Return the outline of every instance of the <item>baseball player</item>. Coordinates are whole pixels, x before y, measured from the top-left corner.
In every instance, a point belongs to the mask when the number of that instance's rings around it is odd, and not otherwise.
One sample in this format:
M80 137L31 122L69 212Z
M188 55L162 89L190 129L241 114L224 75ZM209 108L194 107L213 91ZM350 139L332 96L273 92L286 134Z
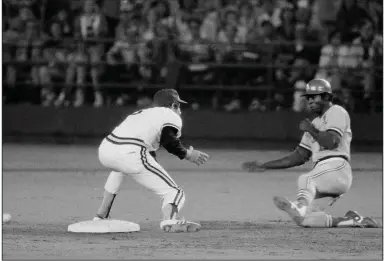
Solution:
M309 173L300 176L298 180L298 187L297 200L292 202L284 197L274 197L274 203L280 209L288 213L297 225L305 227L378 227L378 224L372 219L367 217L363 217L355 211L348 211L344 217L333 217L323 212L314 212L310 211L313 200L328 197L332 198L331 205L351 188L352 180L352 172L350 164L350 144L352 139L351 124L348 112L340 106L332 104L331 100L332 96L332 90L329 82L322 79L313 79L307 83L305 96L307 99L310 110L318 116L312 122L307 119L303 120L300 124L300 130L304 132L303 136L299 145L294 152L284 158L263 163L256 161L243 163L243 168L251 172L269 169L284 169L305 164L312 156L313 168Z
M130 115L104 139L99 147L98 154L100 162L106 167L112 170L106 182L103 200L94 220L107 219L109 215L114 200L119 191L126 176L129 175L137 182L160 196L162 200L162 207L163 219L160 224L160 228L167 232L194 232L200 229L200 224L180 219L178 214L185 202L185 193L155 159L155 153L161 145L168 151L181 159L185 159L198 165L205 163L210 156L191 147L187 149L182 144L179 139L181 135L182 124L180 104L186 102L180 99L176 89L161 89L154 95L153 106L147 109L140 110Z

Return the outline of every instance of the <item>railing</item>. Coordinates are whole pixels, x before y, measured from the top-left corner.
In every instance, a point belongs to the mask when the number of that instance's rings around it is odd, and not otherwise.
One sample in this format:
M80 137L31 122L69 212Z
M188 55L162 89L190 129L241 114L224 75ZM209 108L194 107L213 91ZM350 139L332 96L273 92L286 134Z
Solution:
M103 77L99 77L96 84L99 89L118 88L131 89L138 88L138 85L147 89L176 88L180 90L201 91L211 90L215 91L240 92L265 92L266 96L265 100L273 101L273 96L276 91L276 70L291 70L296 69L309 71L305 78L310 78L315 76L318 65L295 66L277 62L272 52L268 52L264 58L269 63L261 63L256 60L251 60L247 62L241 59L234 62L218 60L216 56L221 53L222 47L228 47L228 44L213 43L206 45L211 49L215 55L214 59L208 62L195 62L187 61L176 54L174 49L170 48L175 44L179 46L184 45L173 41L167 41L167 50L171 50L161 66L168 69L168 76L162 77L163 82L156 81L148 79L139 79L129 80L125 82L108 79L108 81L102 80ZM355 68L342 68L328 65L327 70L334 70L334 73L344 74L345 79L353 77L370 79L382 83L383 68L382 64L369 67L358 66ZM37 48L38 51L33 58L21 61L16 60L14 56L7 60L3 60L3 65L8 69L13 69L15 74L29 74L29 72L17 69L21 65L27 65L39 68L48 66L52 61L44 59L44 49L39 50L39 46L31 46ZM245 84L238 84L234 83L229 85L222 82L223 73L228 75L228 73L243 73L249 69L263 70L262 75L264 80L260 83L256 83L249 81ZM203 70L212 74L215 80L190 83L183 82L183 77L189 73L188 66L197 64L204 66ZM375 88L364 86L363 81L358 89L350 89L352 95L366 91L371 95L374 109L372 110L381 112L382 104L382 85ZM55 61L55 65L66 65L63 74L67 74L69 65L84 66L88 68L110 67L128 64L126 62L116 61L113 65L109 64L105 58L92 63L86 62ZM65 75L63 80L54 83L55 86L63 88L80 86L85 87L94 87L96 82L90 83L84 80L74 84L74 80L66 79ZM28 78L18 77L16 75L17 80L10 81L11 76L6 82L7 77L3 77L3 85L19 86L31 84ZM158 63L151 61L134 60L129 63L131 65L146 66L152 69L160 69ZM248 45L240 44L231 45L233 51L237 51L240 55L247 50ZM261 43L254 43L257 47L264 46L295 44L284 42L272 42L267 44ZM95 39L93 40L106 45L113 43L114 39ZM3 50L7 50L8 47L24 48L13 43L3 43ZM318 43L305 43L309 46L321 48ZM279 92L295 91L290 88L290 90L279 89ZM136 51L139 45L134 45L132 48ZM180 73L180 68L184 68L184 74ZM108 76L108 70L104 71L104 76ZM248 76L252 73L248 71ZM43 83L45 79L40 79ZM342 86L348 88L351 86Z

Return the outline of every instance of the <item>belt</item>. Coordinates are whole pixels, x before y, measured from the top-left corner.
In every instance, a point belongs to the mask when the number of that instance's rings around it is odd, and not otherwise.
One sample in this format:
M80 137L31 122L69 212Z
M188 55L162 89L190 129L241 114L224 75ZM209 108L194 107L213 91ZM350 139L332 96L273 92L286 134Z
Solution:
M330 155L332 156L327 156L320 159L316 161L313 167L314 167L319 163L322 161L332 158L341 158L347 161L349 161L348 157L343 155Z

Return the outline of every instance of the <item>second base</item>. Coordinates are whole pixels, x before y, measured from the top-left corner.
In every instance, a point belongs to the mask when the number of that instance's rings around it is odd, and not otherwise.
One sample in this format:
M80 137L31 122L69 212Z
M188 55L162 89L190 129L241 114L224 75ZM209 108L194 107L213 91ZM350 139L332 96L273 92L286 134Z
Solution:
M115 220L94 220L84 221L72 224L68 226L68 232L79 233L123 233L136 232L140 231L140 226L137 224L132 222L120 220Z

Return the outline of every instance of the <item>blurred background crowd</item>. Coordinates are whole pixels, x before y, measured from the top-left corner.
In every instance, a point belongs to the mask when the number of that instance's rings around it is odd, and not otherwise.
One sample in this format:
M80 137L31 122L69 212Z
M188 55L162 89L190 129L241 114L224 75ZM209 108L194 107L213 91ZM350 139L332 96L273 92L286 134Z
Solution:
M367 113L382 112L383 1L377 0L111 0L3 0L3 100L4 104L31 103L46 106L147 106L151 101L152 94L160 87L177 88L193 109L207 108L230 111L260 111L293 110L298 112L307 110L306 103L300 96L304 90L306 82L315 77L325 78L331 82L335 95L335 101L350 111Z

